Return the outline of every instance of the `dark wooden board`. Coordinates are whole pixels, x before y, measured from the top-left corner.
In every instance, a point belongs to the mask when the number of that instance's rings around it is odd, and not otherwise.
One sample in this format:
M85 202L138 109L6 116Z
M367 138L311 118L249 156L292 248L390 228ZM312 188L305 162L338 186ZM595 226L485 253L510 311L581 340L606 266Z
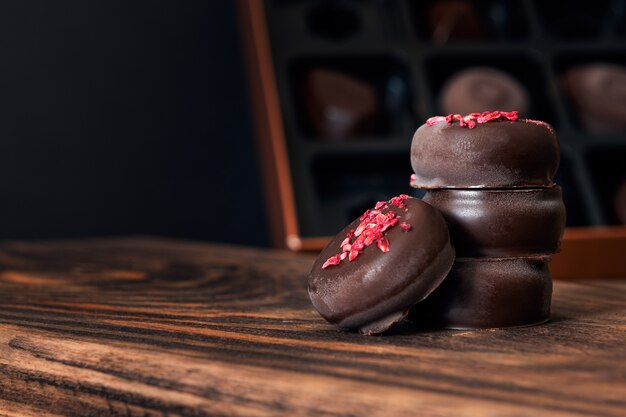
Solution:
M568 282L556 281L552 321L544 326L518 329L477 331L429 331L405 326L384 337L369 337L340 332L320 319L307 300L304 280L313 259L305 255L156 239L130 238L26 243L7 242L0 245L0 416L98 416L102 415L145 416L404 416L455 416L478 415L519 416L626 416L626 280Z

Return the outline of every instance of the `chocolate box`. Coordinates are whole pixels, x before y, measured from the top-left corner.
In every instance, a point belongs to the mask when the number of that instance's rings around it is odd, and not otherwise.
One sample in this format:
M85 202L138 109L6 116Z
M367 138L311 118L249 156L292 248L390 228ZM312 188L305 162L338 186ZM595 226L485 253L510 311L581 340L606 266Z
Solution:
M626 65L626 10L619 2L597 1L592 10L542 1L408 1L240 0L239 7L259 140L259 147L274 246L298 250L318 250L344 226L377 201L402 193L422 196L408 186L411 172L409 150L413 132L430 116L442 113L438 97L447 80L458 71L476 66L497 68L522 83L529 95L529 118L544 120L555 126L561 145L561 164L555 181L562 187L569 227L614 226L608 232L626 253L625 233L616 199L620 187L626 180L626 131L595 133L585 129L562 81L568 70L578 65L600 62ZM330 138L319 135L308 107L315 96L307 86L308 74L315 69L343 74L375 92L378 107L371 123L352 130L345 137ZM336 108L327 106L322 115L356 120L348 98ZM626 274L626 261L615 260L614 274ZM569 230L565 234L563 252L567 251ZM441 14L454 16L441 23ZM453 11L434 9L442 4ZM606 230L589 236L606 236Z

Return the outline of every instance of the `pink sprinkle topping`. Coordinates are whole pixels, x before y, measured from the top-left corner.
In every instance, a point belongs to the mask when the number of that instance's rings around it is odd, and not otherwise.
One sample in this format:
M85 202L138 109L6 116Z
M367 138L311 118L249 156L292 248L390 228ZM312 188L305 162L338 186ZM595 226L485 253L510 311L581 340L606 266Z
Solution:
M468 115L464 116L460 114L450 114L447 116L436 116L429 118L426 122L427 126L431 126L443 122L450 124L457 120L462 128L466 126L471 129L475 127L476 125L498 120L503 120L518 121L519 116L517 111L506 112L502 111L495 111L491 112L487 111L482 113L471 113Z
M410 175L410 180L409 185L413 186L412 185L417 181L417 175L413 173L413 174Z
M378 202L374 209L368 209L359 219L360 222L356 229L351 229L341 243L341 253L332 256L323 264L322 269L325 269L331 266L338 265L347 257L349 261L354 261L363 251L368 246L375 244L378 249L384 253L389 252L389 241L384 235L387 230L399 223L399 218L394 211L390 210L389 203L394 205L398 208L402 208L406 207L405 200L410 196L404 194L391 198L388 202ZM408 232L413 228L406 221L399 224L403 231Z
M379 249L381 252L385 253L389 251L389 241L384 237L383 237L376 241L376 245Z
M341 261L341 255L338 254L331 257L323 264L322 269L325 269L330 266L334 265L338 265Z
M529 119L524 119L524 122L528 123L532 123L537 125L542 126L549 130L552 135L556 137L556 133L553 127L548 123L544 121Z
M401 195L394 197L391 199L390 200L391 203L395 205L399 208L404 208L405 206L404 202L409 196L405 194L401 194Z

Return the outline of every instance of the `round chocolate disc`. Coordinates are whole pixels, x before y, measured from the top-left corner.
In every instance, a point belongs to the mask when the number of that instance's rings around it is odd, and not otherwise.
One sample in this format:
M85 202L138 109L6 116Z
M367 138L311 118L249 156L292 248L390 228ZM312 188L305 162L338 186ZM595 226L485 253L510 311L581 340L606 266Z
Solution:
M433 122L422 125L414 135L411 147L411 164L415 174L412 178L411 186L418 188L505 188L528 187L550 187L554 186L553 177L559 165L559 144L553 128L547 123L525 119L513 120L495 120L484 122L479 121L468 126L461 120ZM440 117L430 119L446 119Z
M560 247L560 243L565 227L566 213L560 186L550 188L538 188L503 190L498 189L472 190L449 189L429 190L425 195L424 200L441 211L448 224L452 241L455 247L456 255L460 257L504 257L545 255L557 252Z
M563 84L579 114L581 120L587 130L597 133L615 132L626 129L626 66L613 64L598 63L574 67L563 76Z
M480 112L498 109L509 111L516 110L524 117L528 112L529 104L529 96L524 86L518 81L507 73L497 69L488 67L476 67L461 71L448 80L442 90L440 98L442 112L447 113L456 113L465 114L473 112Z
M314 131L322 139L344 139L363 133L374 125L379 105L375 89L370 85L338 71L323 69L314 69L308 73L306 80L306 108L308 116Z
M552 289L552 282L547 263L549 257L501 259L495 258L458 258L443 283L425 300L415 305L409 313L408 320L427 327L439 327L459 329L474 328L495 328L527 326L543 323L549 319Z
M454 261L454 251L451 245L447 226L443 217L436 209L421 200L400 195L386 202L379 202L374 209L366 211L364 215L350 224L335 237L321 253L313 266L308 278L308 292L314 306L323 318L343 328L355 329L364 334L380 334L405 317L410 307L426 297L443 281Z

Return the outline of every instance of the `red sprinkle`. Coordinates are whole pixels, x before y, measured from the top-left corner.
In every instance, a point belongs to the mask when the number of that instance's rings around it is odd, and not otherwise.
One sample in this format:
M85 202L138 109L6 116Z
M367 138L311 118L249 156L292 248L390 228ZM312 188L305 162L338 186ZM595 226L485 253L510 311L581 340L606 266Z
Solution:
M525 119L523 120L527 123L532 123L544 127L550 131L552 135L556 136L556 133L553 127L548 123L543 121L530 119Z
M382 237L376 242L376 246L378 247L381 252L385 253L389 251L389 242L386 238Z
M387 230L400 222L394 211L390 211L389 203L394 205L399 208L406 207L405 201L409 196L404 194L391 198L388 203L381 201L376 204L374 209L369 209L359 218L360 222L356 229L351 229L341 243L341 253L332 256L323 264L322 269L325 269L331 266L338 265L347 257L349 261L354 261L362 252L366 247L375 244L381 252L385 253L389 251L389 240L383 235ZM411 230L411 226L403 221L400 226L404 232Z
M443 122L450 124L457 120L462 128L466 126L471 129L475 127L476 125L498 120L505 120L518 121L519 116L517 111L506 112L502 111L495 111L491 112L487 111L482 113L471 113L468 115L464 116L460 114L450 114L447 116L436 116L429 118L426 122L427 126L431 126Z
M330 266L334 265L338 265L341 261L341 255L338 254L331 257L323 264L322 269L325 269Z
M404 208L405 206L404 202L409 196L405 194L401 194L401 195L394 197L390 200L391 203L395 205L399 208Z

